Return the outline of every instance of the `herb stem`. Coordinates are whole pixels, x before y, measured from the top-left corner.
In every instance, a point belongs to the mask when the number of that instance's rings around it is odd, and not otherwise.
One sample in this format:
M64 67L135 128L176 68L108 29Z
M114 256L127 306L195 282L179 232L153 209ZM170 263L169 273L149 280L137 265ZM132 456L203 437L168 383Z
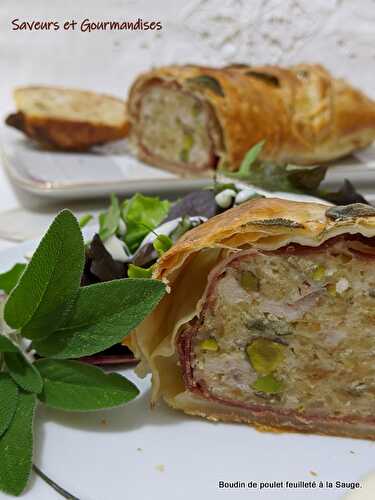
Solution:
M45 474L34 464L32 465L33 469L35 473L65 499L72 500L80 500L79 498L71 494L65 490L56 483Z

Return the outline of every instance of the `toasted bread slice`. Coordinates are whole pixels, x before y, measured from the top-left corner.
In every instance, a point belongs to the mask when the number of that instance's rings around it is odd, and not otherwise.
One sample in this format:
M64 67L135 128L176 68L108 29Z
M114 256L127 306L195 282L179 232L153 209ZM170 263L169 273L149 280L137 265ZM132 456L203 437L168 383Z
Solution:
M85 150L93 146L124 138L128 132L129 124L127 119L126 106L125 102L112 96L74 89L51 87L30 87L17 88L14 92L14 99L16 103L17 112L6 117L6 124L22 131L29 137L45 146L66 150Z

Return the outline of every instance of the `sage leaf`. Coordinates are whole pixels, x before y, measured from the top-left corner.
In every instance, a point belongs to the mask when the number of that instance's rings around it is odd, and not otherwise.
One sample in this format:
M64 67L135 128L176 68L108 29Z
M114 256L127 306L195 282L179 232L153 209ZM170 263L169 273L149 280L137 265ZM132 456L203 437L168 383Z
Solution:
M37 393L41 392L43 384L42 379L37 369L30 363L26 359L21 352L6 352L4 355L4 360L10 375L17 385L28 392Z
M11 423L8 429L0 440L0 490L13 495L20 495L25 488L29 479L32 465L33 443L33 420L36 402L36 396L21 391L19 394L17 407Z
M0 352L4 353L9 352L14 352L12 353L18 352L18 350L15 344L14 344L6 337L2 335L0 335Z
M245 75L256 78L276 87L280 87L280 82L278 77L269 73L260 72L258 71L251 70L246 72L245 71Z
M8 428L12 420L16 410L18 399L18 389L16 385L7 373L0 373L0 438Z
M71 212L64 209L55 219L39 245L16 287L11 293L5 305L4 314L5 320L10 327L21 330L21 334L31 339L38 339L48 336L51 332L51 324L54 329L60 326L73 302L79 286L84 263L84 247L82 235L77 221Z
M111 196L111 203L109 208L107 212L100 214L99 219L100 228L99 231L99 235L102 241L106 240L115 233L117 229L119 224L121 211L120 210L119 202L116 196L113 193Z
M193 77L188 79L187 82L191 84L195 84L200 86L205 87L210 90L214 93L219 96L224 97L225 95L224 91L220 83L216 78L209 75L199 75L201 76Z
M153 246L159 255L160 256L171 248L173 244L173 242L170 237L167 236L163 234L161 234L157 236L157 237L153 242Z
M99 368L75 361L45 359L37 361L36 364L44 380L43 392L37 397L46 405L53 408L69 411L90 411L119 406L135 398L140 393L135 385L125 378L116 373L107 374Z
M54 332L49 338L33 342L33 346L41 356L59 358L59 359L74 358L91 355L106 349L119 342L139 324L153 309L161 299L165 291L165 286L161 281L144 279L123 279L109 282L94 284L80 289L71 316L63 327Z
M17 284L21 275L24 271L27 265L23 263L16 263L11 269L4 273L0 274L0 289L4 291L8 296L12 290Z

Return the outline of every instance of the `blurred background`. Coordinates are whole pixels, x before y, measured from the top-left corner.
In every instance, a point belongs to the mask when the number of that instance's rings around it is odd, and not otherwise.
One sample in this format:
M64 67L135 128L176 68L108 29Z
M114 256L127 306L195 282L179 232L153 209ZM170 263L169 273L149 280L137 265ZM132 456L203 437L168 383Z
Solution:
M138 73L155 65L190 62L217 65L233 62L290 64L301 61L323 63L338 76L346 77L351 83L359 86L371 96L375 97L374 75L375 55L374 33L375 23L375 0L235 0L105 0L67 0L56 2L48 0L0 0L0 47L1 77L0 108L3 115L12 108L11 91L14 86L34 83L59 84L109 92L121 97L125 96L129 85ZM77 25L76 31L12 31L11 21L17 18L21 21L44 20L63 21L73 19L79 22L88 17L91 21L122 20L161 20L163 29L159 31L118 31L80 32Z

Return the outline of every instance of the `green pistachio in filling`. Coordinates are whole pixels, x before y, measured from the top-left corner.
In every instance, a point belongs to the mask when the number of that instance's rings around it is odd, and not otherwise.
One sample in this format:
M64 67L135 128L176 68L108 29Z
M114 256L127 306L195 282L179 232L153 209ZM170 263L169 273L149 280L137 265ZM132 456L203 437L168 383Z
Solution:
M202 350L215 352L218 351L219 347L217 342L216 340L212 338L209 338L202 341L201 341L199 345Z
M246 272L243 272L240 279L241 285L246 291L250 292L259 290L259 280L256 275L249 271L244 271Z
M269 374L269 375L259 377L252 386L253 389L258 392L262 392L268 394L277 394L283 391L284 387L283 382L275 378L273 375Z
M262 375L267 375L273 372L280 366L284 359L286 346L278 342L276 342L266 338L260 337L252 341L246 348L247 355L252 366L256 372Z

